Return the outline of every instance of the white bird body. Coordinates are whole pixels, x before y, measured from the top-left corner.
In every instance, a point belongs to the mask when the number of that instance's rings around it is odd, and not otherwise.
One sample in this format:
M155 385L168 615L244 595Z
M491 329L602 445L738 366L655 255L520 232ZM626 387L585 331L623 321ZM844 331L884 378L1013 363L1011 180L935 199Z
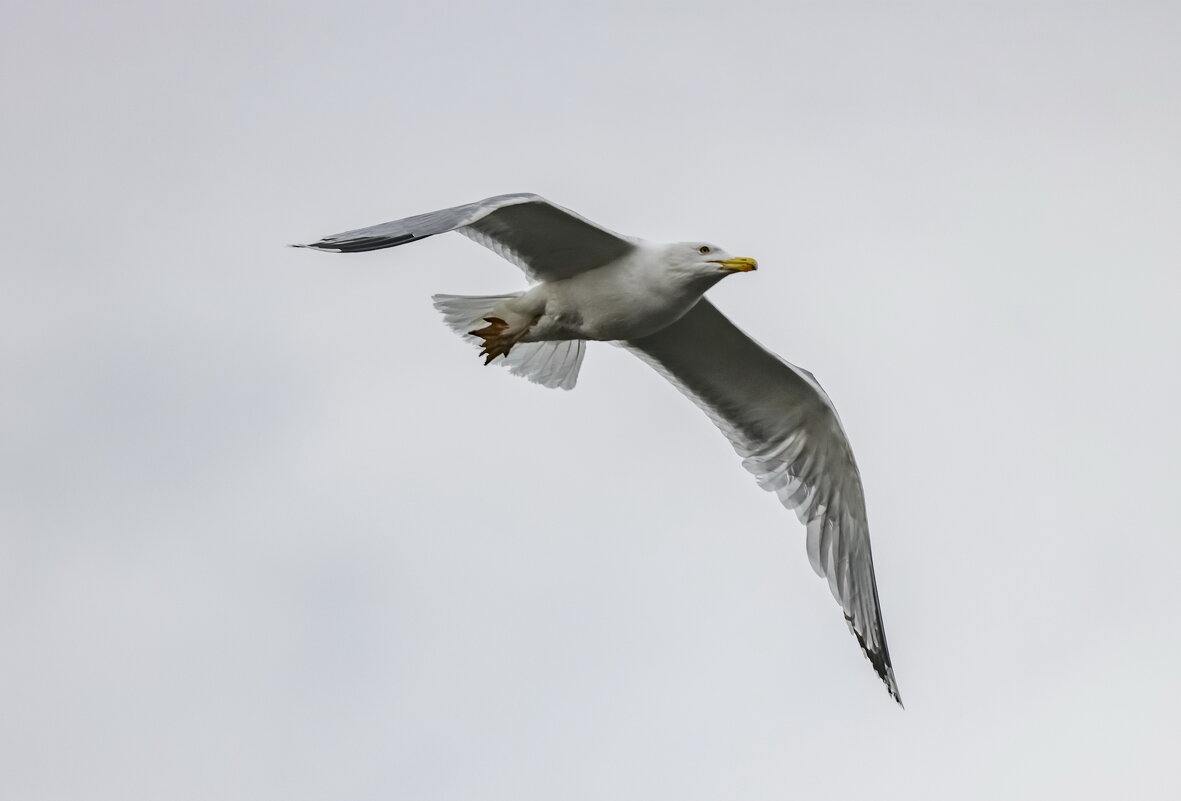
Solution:
M641 358L694 402L725 435L761 488L775 493L806 527L807 556L816 573L825 578L859 644L894 699L901 703L885 637L873 565L861 479L847 438L833 404L812 375L768 351L735 326L702 295L726 275L757 269L754 259L735 258L709 242L658 244L616 234L534 194L506 195L331 236L304 247L350 252L388 248L452 230L461 233L522 268L535 285L526 290L495 296L436 295L433 300L450 328L482 348L481 356L545 387L574 388L588 341L616 341Z
M646 337L678 320L698 302L706 290L726 276L726 270L707 267L708 272L699 274L683 267L686 251L696 253L700 247L710 247L714 262L726 257L720 248L696 243L660 244L640 241L634 250L606 264L563 279L539 283L517 297L507 299L492 309L489 316L505 319L511 329L528 328L518 341L532 342L572 340L623 341Z

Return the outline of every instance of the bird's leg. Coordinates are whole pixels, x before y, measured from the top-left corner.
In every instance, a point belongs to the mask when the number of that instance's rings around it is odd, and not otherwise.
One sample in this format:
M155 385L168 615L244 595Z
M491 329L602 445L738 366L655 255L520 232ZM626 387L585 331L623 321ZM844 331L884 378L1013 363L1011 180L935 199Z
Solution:
M506 321L498 317L487 317L483 320L489 324L484 328L469 332L483 341L483 346L480 355L485 357L485 366L498 356L507 356L513 347L528 331L539 318L536 317L518 331L513 331Z

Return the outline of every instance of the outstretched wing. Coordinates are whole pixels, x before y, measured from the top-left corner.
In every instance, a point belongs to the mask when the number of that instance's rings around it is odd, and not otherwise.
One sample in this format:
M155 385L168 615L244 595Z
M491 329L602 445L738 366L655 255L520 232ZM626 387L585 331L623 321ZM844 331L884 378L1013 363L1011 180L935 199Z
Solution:
M873 566L862 485L849 443L832 403L809 372L790 365L749 338L704 298L679 321L648 337L627 342L626 346L656 369L701 408L726 435L762 488L776 493L784 505L795 512L807 529L807 550L813 569L827 580L859 644L893 697L901 704L884 633Z
M508 194L468 204L332 235L302 247L343 252L360 252L392 247L450 231L458 231L520 267L534 280L543 281L562 279L605 264L627 253L635 247L633 240L614 233L534 194Z

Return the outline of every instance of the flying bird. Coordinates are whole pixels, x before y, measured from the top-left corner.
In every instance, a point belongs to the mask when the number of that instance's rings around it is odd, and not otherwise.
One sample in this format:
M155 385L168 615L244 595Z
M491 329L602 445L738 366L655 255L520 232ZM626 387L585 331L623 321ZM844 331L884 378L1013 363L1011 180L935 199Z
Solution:
M761 487L776 494L806 527L807 554L815 573L826 578L851 630L890 695L901 704L884 631L873 565L862 484L849 442L832 402L811 373L789 363L757 344L703 297L706 291L727 276L757 270L755 258L735 257L711 242L656 243L614 233L535 194L510 194L338 234L299 247L338 252L361 252L393 247L451 231L459 232L521 268L533 285L527 290L492 296L435 295L432 301L451 328L477 346L485 364L496 364L545 387L573 389L589 340L620 344L653 367L699 407L727 437Z

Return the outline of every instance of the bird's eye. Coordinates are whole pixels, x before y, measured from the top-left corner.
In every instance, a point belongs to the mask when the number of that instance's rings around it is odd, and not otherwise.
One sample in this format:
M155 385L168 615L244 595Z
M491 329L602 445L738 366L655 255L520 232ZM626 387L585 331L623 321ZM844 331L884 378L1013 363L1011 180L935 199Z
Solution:
M707 254L711 252L711 248L707 245L703 245L699 247L699 252L702 254Z

